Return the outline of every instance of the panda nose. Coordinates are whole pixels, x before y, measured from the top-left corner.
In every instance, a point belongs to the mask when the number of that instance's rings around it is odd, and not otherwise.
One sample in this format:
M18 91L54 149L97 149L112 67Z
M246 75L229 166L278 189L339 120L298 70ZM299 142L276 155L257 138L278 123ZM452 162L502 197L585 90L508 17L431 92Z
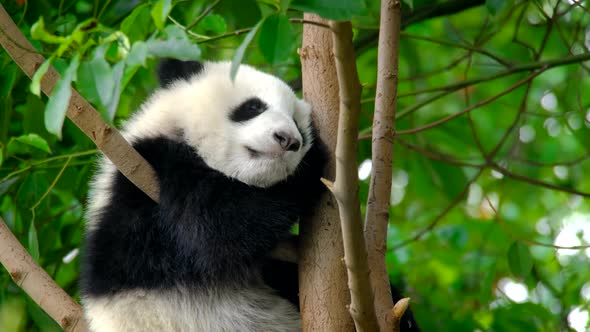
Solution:
M282 131L279 131L274 133L274 138L284 150L289 151L298 151L299 149L301 144L299 140L286 133Z

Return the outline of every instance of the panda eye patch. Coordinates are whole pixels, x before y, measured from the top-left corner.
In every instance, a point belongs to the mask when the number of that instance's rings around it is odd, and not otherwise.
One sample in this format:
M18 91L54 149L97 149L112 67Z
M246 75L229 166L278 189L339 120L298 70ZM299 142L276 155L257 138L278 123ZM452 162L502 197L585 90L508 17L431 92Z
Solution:
M230 119L235 122L242 122L250 120L259 115L268 109L268 105L258 98L254 97L247 100L234 109L230 115Z

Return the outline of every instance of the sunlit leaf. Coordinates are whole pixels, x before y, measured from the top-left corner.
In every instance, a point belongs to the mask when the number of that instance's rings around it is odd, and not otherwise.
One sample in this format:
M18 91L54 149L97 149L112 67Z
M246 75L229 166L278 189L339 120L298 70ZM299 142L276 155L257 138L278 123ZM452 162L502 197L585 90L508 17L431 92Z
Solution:
M232 60L230 72L230 77L233 82L238 72L239 66L242 62L246 49L253 39L260 27L262 22L257 23L248 33L236 51Z
M39 261L39 243L38 239L37 232L34 222L32 221L30 224L27 234L28 244L28 250L30 254L35 261Z
M152 8L151 13L154 23L158 29L158 30L162 30L163 28L169 13L172 8L172 0L158 0Z
M107 107L107 117L110 121L114 120L115 115L119 101L121 90L125 66L125 62L119 62L113 67L112 74L112 78L111 78L114 82L112 93L112 97Z
M57 36L48 32L45 27L45 23L41 15L38 20L33 25L31 28L31 38L47 43L52 44L60 44L66 42L67 38L61 36Z
M23 135L16 138L15 139L16 141L32 146L36 148L44 151L48 153L51 153L51 151L47 142L47 141L38 135L33 133L25 135Z
M75 80L77 70L79 63L79 56L75 55L65 73L57 83L50 96L45 111L45 125L48 131L61 139L61 132L67 109L71 95L71 82Z
M139 5L132 11L130 15L125 18L121 23L121 32L128 36L129 40L142 40L146 38L151 30L152 32L153 26L148 3L144 3Z
M51 58L46 59L43 63L37 70L33 76L32 79L30 87L31 93L32 93L39 97L41 96L41 82L44 75L45 75L49 68L53 59L53 57L49 57Z

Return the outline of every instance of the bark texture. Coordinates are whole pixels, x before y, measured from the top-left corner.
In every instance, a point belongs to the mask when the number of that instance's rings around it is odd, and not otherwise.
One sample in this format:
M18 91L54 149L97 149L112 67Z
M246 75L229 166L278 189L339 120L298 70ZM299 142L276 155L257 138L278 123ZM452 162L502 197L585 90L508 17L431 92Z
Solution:
M320 202L320 206L314 217L300 222L299 270L301 315L303 322L303 331L332 331L337 332L354 331L354 324L346 307L350 300L345 266L341 260L344 255L338 209L333 195L325 195ZM314 119L320 135L331 151L335 150L337 131L339 96L337 75L332 53L332 39L331 30L306 23L304 27L303 45L300 51L302 70L303 90L304 98L314 107ZM334 162L333 158L324 173L324 177L334 179ZM304 20L311 20L327 24L327 22L312 14L304 14Z
M393 306L385 258L392 179L393 147L395 120L395 107L397 90L399 42L401 14L401 0L381 0L381 9L378 52L378 65L372 140L372 171L366 208L365 225L365 233L372 288L375 298L375 310L381 331L391 331L393 327L391 320L385 319Z
M52 279L33 259L12 233L2 218L0 216L0 260L16 284L20 287L51 317L67 332L79 332L86 331L85 323L82 310L78 304L62 289L55 283Z
M126 177L155 201L159 199L159 190L154 171L147 162L123 137L118 131L103 121L100 115L76 90L72 89L72 93L66 116L88 136L96 145L116 166ZM0 4L0 43L6 51L27 76L31 78L45 60L43 56L38 53L18 28L4 8ZM51 66L41 81L41 89L48 97L61 76Z
M357 158L361 87L359 82L352 40L352 26L350 22L329 22L332 30L334 54L339 85L339 110L338 131L335 155L336 159L336 181L328 186L337 200L340 215L344 249L351 300L349 311L355 323L356 331L361 332L378 330L378 325L375 314L373 292L369 275L369 269L360 208Z

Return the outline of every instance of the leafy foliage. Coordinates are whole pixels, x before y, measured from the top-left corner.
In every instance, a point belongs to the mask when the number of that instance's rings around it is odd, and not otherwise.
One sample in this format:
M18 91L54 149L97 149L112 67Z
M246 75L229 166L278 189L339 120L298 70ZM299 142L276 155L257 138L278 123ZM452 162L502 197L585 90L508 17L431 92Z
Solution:
M589 328L573 314L587 315L590 298L589 248L564 249L552 247L590 244L589 218L590 166L590 101L589 8L588 1L450 1L417 0L405 1L400 63L397 129L387 259L391 280L412 298L412 309L424 331L551 331ZM359 75L364 88L359 162L370 159L370 130L375 90L379 1L282 0L158 1L147 2L118 0L102 2L84 1L27 3L22 1L5 1L3 5L47 60L30 82L4 52L0 59L0 214L31 254L66 291L77 296L78 257L83 229L83 209L96 155L95 146L64 116L71 84L110 121L117 125L139 106L156 85L152 72L158 58L230 60L254 64L296 85L301 75L296 49L301 43L301 10L307 10L332 19L353 21ZM16 287L3 269L0 275L0 331L55 331L59 328ZM50 64L63 75L51 98L39 96L41 78ZM403 130L418 128L459 112L479 102L480 106L458 117L405 135ZM490 103L483 102L527 77L535 69L540 75ZM369 181L360 169L360 193L366 199ZM465 10L449 10L448 3Z

